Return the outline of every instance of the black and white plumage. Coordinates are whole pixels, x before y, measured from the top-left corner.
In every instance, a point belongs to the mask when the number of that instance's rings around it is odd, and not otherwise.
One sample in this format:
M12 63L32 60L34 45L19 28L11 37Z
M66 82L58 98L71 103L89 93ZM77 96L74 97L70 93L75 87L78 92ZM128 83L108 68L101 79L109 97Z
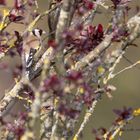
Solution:
M36 52L36 49L31 48L29 54L29 55L27 59L26 66L26 70L30 69L30 67L31 67L33 63L33 59Z

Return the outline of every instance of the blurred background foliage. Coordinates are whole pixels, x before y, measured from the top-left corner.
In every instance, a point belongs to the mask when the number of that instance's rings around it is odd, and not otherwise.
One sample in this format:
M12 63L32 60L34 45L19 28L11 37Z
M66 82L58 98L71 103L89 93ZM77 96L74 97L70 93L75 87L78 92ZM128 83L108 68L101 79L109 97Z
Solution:
M93 128L98 128L102 127L109 128L112 124L112 123L115 119L116 115L113 113L113 109L119 109L123 108L123 106L129 107L136 108L140 107L140 67L138 64L137 67L127 71L116 77L112 80L111 79L110 84L114 85L117 89L113 94L113 99L110 100L105 94L100 101L97 104L95 111L88 124L85 128L83 134L82 140L95 140L94 135L92 132ZM3 62L6 62L11 67L11 71L6 71L0 70L0 97L2 97L5 92L6 91L11 89L14 84L14 79L12 78L12 74L11 72L17 64L20 64L20 60L19 57L15 57L11 59L10 57L4 59ZM123 132L121 137L116 137L116 140L120 138L122 140L136 140L140 139L140 118L137 118L134 120L129 124L127 126L128 131ZM108 22L110 19L112 13L111 10L106 10L102 8L98 8L100 9L98 10L102 12L101 14L97 14L93 22L94 26L100 23L103 24L104 28L108 27ZM135 62L140 59L140 39L137 39L134 43L138 45L138 47L130 46L127 50L125 54L129 59L133 62ZM129 5L131 8L129 16L129 18L135 15L136 11L136 7L140 6L140 0L132 0ZM39 8L38 10L39 12L43 12L48 6L48 0L38 0L39 4ZM121 61L117 66L116 71L118 71L124 68L125 67L130 65L123 57ZM48 18L44 17L37 26L38 27L47 31L47 19ZM16 25L16 27L13 23L7 30L14 32L14 30L24 30L24 29L23 25ZM21 111L25 109L21 105L23 101L17 101L17 102L13 109L14 112ZM13 0L7 0L7 3L9 7L13 5ZM83 118L81 116L81 118L77 124L76 129L77 130L78 129ZM11 120L11 117L7 116L6 116L9 121ZM36 79L34 83L38 83ZM110 1L109 4L111 4ZM105 0L108 1L110 0ZM84 114L84 109L83 112Z

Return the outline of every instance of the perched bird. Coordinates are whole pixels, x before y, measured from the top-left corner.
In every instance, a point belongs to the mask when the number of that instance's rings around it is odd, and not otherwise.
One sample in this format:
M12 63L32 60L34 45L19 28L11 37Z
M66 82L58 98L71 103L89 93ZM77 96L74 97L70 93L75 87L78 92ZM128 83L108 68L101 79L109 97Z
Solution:
M24 57L26 68L26 70L29 70L31 67L33 63L33 59L35 54L37 51L42 45L42 41L41 37L44 33L45 34L47 33L41 29L33 29L32 32L27 33L24 37L23 46Z

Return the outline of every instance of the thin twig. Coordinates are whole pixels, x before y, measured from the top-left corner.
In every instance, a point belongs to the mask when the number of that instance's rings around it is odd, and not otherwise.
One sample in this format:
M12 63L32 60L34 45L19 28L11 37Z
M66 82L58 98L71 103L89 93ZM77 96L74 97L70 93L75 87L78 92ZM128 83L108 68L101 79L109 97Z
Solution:
M89 120L95 109L97 103L101 95L104 91L104 89L97 89L97 91L95 91L96 95L95 99L92 103L91 107L86 111L84 118L80 126L80 127L74 136L73 140L77 140L79 136L80 135L87 124Z
M96 100L94 101L93 101L92 105L88 111L87 109L86 115L85 113L84 119L80 126L80 127L74 137L73 140L77 140L79 136L85 127L89 120L94 111L95 108L98 101Z
M131 65L127 67L126 67L118 72L114 74L112 74L111 79L126 71L133 68L134 67L138 64L140 64L140 60Z

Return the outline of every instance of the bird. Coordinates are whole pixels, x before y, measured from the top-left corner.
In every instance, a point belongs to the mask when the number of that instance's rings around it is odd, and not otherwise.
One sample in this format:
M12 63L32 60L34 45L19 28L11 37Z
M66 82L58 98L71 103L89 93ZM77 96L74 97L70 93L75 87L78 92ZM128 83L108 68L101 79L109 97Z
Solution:
M43 34L47 34L46 33L45 31L41 29L36 28L34 29L30 32L29 32L25 35L24 36L23 47L24 59L25 63L26 67L25 65L27 71L32 67L35 53L39 50L40 47L43 47L42 40L42 38L41 38Z

